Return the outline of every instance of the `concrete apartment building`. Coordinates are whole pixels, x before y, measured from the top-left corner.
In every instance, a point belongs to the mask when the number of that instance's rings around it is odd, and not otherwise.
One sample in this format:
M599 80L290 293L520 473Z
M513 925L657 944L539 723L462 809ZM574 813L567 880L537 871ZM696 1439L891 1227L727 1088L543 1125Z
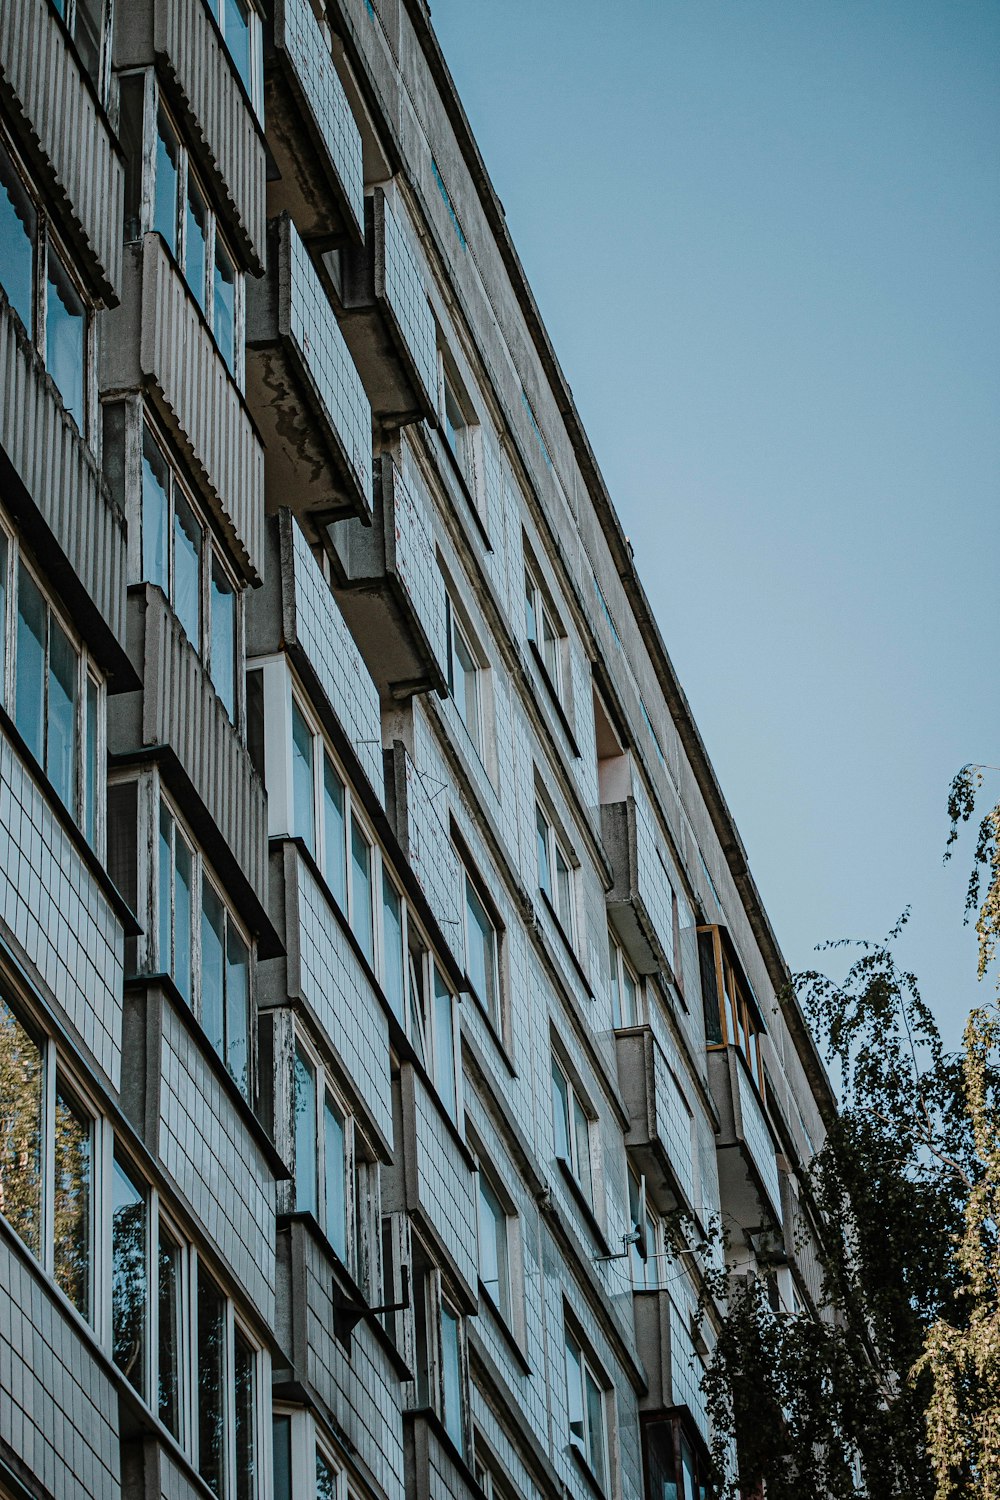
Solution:
M818 1144L834 1101L801 1014L780 994L786 971L719 786L675 675L421 0L19 0L0 0L0 1446L0 1497L257 1500L705 1500L708 1431L700 1385L717 1311L697 1328L702 1232L723 1223L734 1274L767 1274L775 1307L810 1316L819 1290L793 1174Z

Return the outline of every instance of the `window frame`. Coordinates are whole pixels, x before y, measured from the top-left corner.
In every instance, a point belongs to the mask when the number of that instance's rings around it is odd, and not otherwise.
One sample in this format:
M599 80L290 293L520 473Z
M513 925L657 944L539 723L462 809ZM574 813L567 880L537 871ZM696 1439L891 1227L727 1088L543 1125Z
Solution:
M138 240L148 233L160 233L156 220L156 178L160 115L167 123L177 152L173 244L159 235L173 262L232 381L241 393L246 389L246 293L244 269L199 168L192 163L192 151L170 105L163 94L153 67L125 68L118 75L120 88L133 78L142 80L141 139L141 161L126 160L126 174L138 174L138 193L133 196L138 206L138 223L126 225L126 235ZM218 339L215 300L217 257L220 248L233 272L232 359ZM188 226L191 183L201 201L205 217L203 282L200 295L188 274Z
M513 1248L512 1219L516 1222L517 1215L510 1210L508 1197L495 1173L480 1156L478 1160L477 1213L477 1271L480 1285L508 1329L513 1330L515 1314L515 1284ZM497 1230L494 1242L498 1269L497 1294L491 1290L492 1283L483 1280L482 1272L484 1188L496 1202L497 1215L487 1202L486 1207Z
M480 425L464 382L458 372L454 359L439 338L437 354L437 402L439 429L446 449L478 515L480 507L479 459Z
M263 125L264 89L263 35L262 19L254 4L244 0L248 14L248 36L250 59L250 82L244 78L230 46L227 34L227 18L226 0L221 0L216 13L211 0L206 0L206 8L222 41L234 73L259 122Z
M240 1338L252 1353L254 1387L252 1405L256 1443L254 1470L251 1479L250 1500L265 1500L265 1476L271 1470L264 1444L271 1436L270 1362L266 1351L237 1309L234 1300L192 1245L188 1251L190 1262L189 1282L190 1300L188 1323L189 1378L191 1424L188 1430L187 1453L196 1471L210 1489L215 1488L203 1473L198 1419L205 1402L204 1384L200 1379L199 1313L202 1273L221 1299L224 1341L222 1379L220 1383L223 1400L223 1481L218 1500L238 1500L236 1462L236 1431L238 1420L234 1371L236 1339Z
M613 928L608 926L612 1021L613 1029L617 1031L645 1025L647 1018L645 982L628 958L623 946ZM626 978L633 986L635 1019L627 1020L624 999L627 992Z
M578 936L576 864L565 843L557 831L554 819L536 793L535 802L536 863L537 887L571 949L575 951ZM559 894L559 860L565 869L567 880L566 903ZM544 846L551 891L544 884L540 853Z
M101 32L97 48L97 69L96 76L85 63L76 35L76 20L81 0L63 0L63 9L60 9L60 0L53 0L53 6L60 18L72 43L78 61L84 73L90 80L102 105L107 103L107 83L110 66L111 40L114 18L113 0L100 0L99 8L101 12Z
M295 1212L310 1212L327 1242L342 1265L360 1282L357 1231L359 1218L358 1139L356 1117L346 1101L331 1069L301 1025L295 1025L293 1054L292 1141L296 1158L298 1149L297 1071L300 1050L313 1070L314 1106L314 1164L315 1180L310 1184L316 1207L304 1207L300 1204L298 1172L293 1179ZM339 1246L331 1228L327 1194L328 1178L326 1158L327 1147L326 1110L331 1100L342 1124L344 1147L343 1157L344 1231L343 1248Z
M447 650L446 679L448 690L456 712L481 763L486 767L486 729L485 690L487 668L474 644L470 633L460 616L450 592L445 589ZM464 684L461 697L459 696L457 670L461 670L467 680L471 676L473 700L473 724L469 721L467 705L468 697ZM471 672L464 666L456 667L456 661L460 661L460 649L473 665Z
M703 993L709 977L705 955L711 946L715 990L713 1016L718 1015L719 1040L712 1040L706 1034L706 1046L710 1051L733 1045L740 1053L752 1082L761 1099L765 1097L765 1080L761 1038L767 1034L756 998L739 962L725 929L717 925L700 925L697 929L701 975L707 1032L713 998Z
M594 1114L575 1083L568 1067L553 1046L551 1050L551 1078L550 1087L556 1159L564 1164L593 1214L597 1213L593 1136ZM566 1099L563 1128L568 1154L561 1152L556 1116L556 1072L561 1076L564 1087L562 1091ZM586 1140L586 1177L581 1176L581 1148L578 1136L578 1127L581 1119L585 1122Z
M650 1204L645 1175L628 1163L628 1217L630 1234L640 1231L641 1240L629 1245L632 1286L634 1291L658 1291L663 1284L660 1269L660 1257L664 1254L663 1223L654 1206Z
M32 251L31 286L31 326L25 328L26 335L58 394L64 411L73 422L84 443L93 451L97 450L97 415L98 403L96 306L76 271L74 255L66 248L49 208L45 195L37 188L12 137L0 122L0 152L6 156L25 196L31 203L35 218L34 237L28 236ZM51 255L66 277L82 308L81 412L77 416L68 404L70 397L58 386L50 366L48 344L48 296L52 285L49 262ZM23 320L8 297L9 306L23 328Z
M564 1311L564 1363L566 1380L569 1447L583 1464L588 1474L601 1493L611 1496L613 1488L611 1461L611 1422L609 1416L609 1399L614 1389L605 1379L584 1340L575 1333ZM588 1418L587 1385L588 1379L599 1394L601 1422L600 1466L594 1464L595 1452ZM570 1371L571 1347L574 1352L573 1360L581 1372L578 1395L580 1418L575 1422L573 1417L574 1405ZM573 1429L578 1424L581 1430L578 1435Z
M526 638L545 677L548 686L561 707L566 708L566 692L564 659L567 646L567 635L549 601L548 593L539 581L538 572L525 552L524 567L525 595L525 626ZM547 659L547 646L550 639L553 647L553 665ZM546 625L552 634L546 638Z
M467 860L456 850L457 861L462 881L460 901L462 914L463 954L469 991L501 1040L504 1036L505 1018L506 1011L502 979L503 970L501 957L505 929L493 904L486 895L484 883L472 870ZM490 971L487 975L487 994L481 994L472 980L470 964L470 893L478 904L486 920L491 936ZM492 1001L489 991L492 986Z

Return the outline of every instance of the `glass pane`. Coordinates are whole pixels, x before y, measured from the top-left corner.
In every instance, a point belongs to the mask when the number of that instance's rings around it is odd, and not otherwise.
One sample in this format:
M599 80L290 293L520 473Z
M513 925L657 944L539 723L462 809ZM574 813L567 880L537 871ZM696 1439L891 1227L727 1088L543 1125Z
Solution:
M237 71L249 95L253 98L251 67L251 46L249 9L243 0L223 0L223 27L227 47Z
M456 1077L453 998L443 977L435 964L434 969L434 1076L439 1095L449 1113L454 1119L457 1115L457 1081Z
M5 701L5 695L7 615L8 570L9 547L6 533L0 530L0 703Z
M346 1155L344 1121L329 1095L325 1098L324 1113L324 1176L326 1215L326 1231L333 1246L343 1261L347 1260Z
M324 874L336 900L345 914L347 909L347 898L345 798L344 786L329 758L324 755L323 800L324 838Z
M266 768L265 749L263 671L258 669L246 672L246 699L247 745L249 755L255 769L266 788Z
M464 637L456 626L454 644L456 667L456 703L461 717L477 749L480 743L478 680L478 666Z
M111 784L107 792L107 868L112 880L133 913L137 911L138 861L138 787L135 781ZM125 937L125 973L130 976L137 972L137 944L135 935Z
M660 1241L658 1221L652 1214L647 1211L645 1222L645 1236L647 1255L645 1266L645 1283L648 1288L654 1289L659 1286L660 1278L659 1274L660 1262Z
M158 585L169 598L168 558L169 552L169 470L163 454L148 427L144 424L142 466L142 579Z
M234 1333L235 1437L235 1484L237 1500L251 1500L256 1491L256 1434L255 1407L256 1403L255 1380L256 1357L254 1350L237 1328Z
M49 641L50 661L46 745L46 769L54 788L66 807L76 815L76 713L78 670L78 656L68 637L57 622L50 615L50 636Z
M585 1367L585 1384L587 1435L587 1455L592 1470L601 1488L605 1488L606 1476L604 1427L604 1397L601 1389L593 1377L589 1369Z
M293 1500L292 1492L291 1419L288 1415L278 1414L273 1417L272 1426L273 1472L273 1492L274 1500Z
M633 1171L629 1169L628 1178L629 1212L629 1230L632 1234L642 1226L641 1184ZM630 1256L633 1285L641 1287L645 1285L645 1265L637 1243L630 1245Z
M99 793L98 774L98 740L99 690L97 682L88 673L86 691L84 825L85 834L92 847L96 845L97 825L97 806Z
M352 814L351 825L351 853L352 905L351 922L352 928L369 962L373 962L374 950L372 895L372 848Z
M543 606L542 613L542 626L543 640L542 645L544 662L553 686L558 689L560 682L559 642L554 628Z
M161 1225L159 1235L158 1260L158 1306L159 1318L158 1341L158 1409L160 1418L175 1437L180 1437L179 1377L181 1350L181 1247Z
M621 989L619 979L619 956L617 946L612 935L609 930L608 939L610 990L613 1028L618 1029L624 1025L621 1001Z
M539 889L547 895L551 902L553 895L548 843L549 833L549 827L540 809L536 807L536 846Z
M226 1398L225 1371L225 1307L223 1298L199 1265L197 1320L198 1368L197 1424L198 1430L198 1471L214 1493L219 1496L223 1495L224 1475L224 1413Z
M177 139L171 126L161 109L158 114L155 171L153 229L161 235L173 254L177 254L178 157L179 153Z
M383 935L384 945L383 986L387 997L398 1019L403 1023L404 1015L404 972L402 900L387 874L383 873Z
M218 559L213 556L211 579L211 675L213 684L231 719L235 721L236 639L236 593Z
M293 701L292 710L292 782L293 804L293 834L303 839L310 852L315 853L313 754L313 736L297 705Z
M537 623L535 603L535 590L529 574L525 574L525 615L526 635L528 640L537 642Z
M461 1399L461 1365L458 1317L446 1306L442 1306L441 1319L441 1336L444 1400L443 1422L446 1430L460 1452L464 1453L464 1440Z
M201 937L202 951L201 997L202 1025L209 1041L218 1053L224 1056L224 984L225 914L222 901L210 883L203 880Z
M46 316L45 330L46 366L62 397L65 408L74 419L81 432L85 431L85 307L64 266L50 243L47 256Z
M589 1121L575 1092L572 1097L572 1113L575 1151L574 1169L579 1182L590 1202L593 1198L593 1190L591 1165Z
M143 1194L116 1160L113 1167L112 1240L113 1264L112 1273L113 1351L114 1361L140 1394L145 1394L144 1356L146 1340L147 1274L146 1255L146 1206Z
M172 936L172 917L173 859L172 849L173 821L165 806L161 802L159 816L158 869L159 873L158 888L158 967L160 972L173 973Z
M185 277L193 296L201 308L205 310L207 253L207 209L204 198L194 178L189 171L188 178L185 220L186 232L185 261Z
M213 330L218 348L231 373L235 371L235 271L232 261L216 235L213 287Z
M99 83L104 0L76 0L74 31L74 39L81 63L95 85Z
M476 992L496 1025L499 1021L497 982L496 937L495 930L482 902L466 875L467 930L468 936L467 967L470 979Z
M250 1019L249 950L230 919L227 925L225 1018L226 1044L225 1058L230 1073L245 1097L249 1097L250 1081L250 1067L249 1046Z
M8 154L0 143L0 281L13 309L30 335L34 331L33 296L34 247L37 240L37 215L33 204Z
M313 1213L318 1219L317 1184L317 1148L316 1135L317 1123L315 1070L301 1050L297 1047L295 1065L295 1093L294 1108L295 1130L295 1206L297 1211Z
M316 1500L337 1500L337 1473L321 1453L317 1450L316 1457Z
M409 1003L408 1026L410 1039L418 1054L421 1063L426 1063L425 1018L426 1010L424 969L426 958L425 950L418 948L411 948L408 957L407 969L408 973L408 999Z
M460 434L465 425L464 417L447 379L444 379L444 404L445 434L450 447L458 458L460 455Z
M173 606L178 619L195 650L201 650L201 630L200 563L202 543L202 532L191 508L179 488L174 485L174 524L173 529L174 549Z
M92 1243L92 1121L57 1087L55 1102L55 1176L53 1186L54 1210L54 1275L57 1283L84 1317L90 1317L90 1298Z
M19 732L40 765L44 759L46 606L42 595L22 562L18 571L18 610L16 646L15 721Z
M622 969L622 996L623 1024L630 1026L636 1026L639 1022L638 989L633 977L623 962Z
M568 861L557 844L555 848L556 888L556 910L565 933L572 938L573 928L572 881Z
M479 1228L480 1240L480 1278L504 1316L509 1317L509 1277L507 1259L507 1216L498 1198L487 1180L480 1174Z
M565 1343L567 1403L571 1437L577 1439L582 1447L584 1437L582 1388L583 1382L581 1353L575 1342L567 1334Z
M174 960L173 977L183 998L191 1005L193 997L193 945L192 938L193 916L193 857L190 849L182 837L175 830L174 915Z
M569 1085L558 1063L553 1059L551 1071L555 1156L571 1163Z

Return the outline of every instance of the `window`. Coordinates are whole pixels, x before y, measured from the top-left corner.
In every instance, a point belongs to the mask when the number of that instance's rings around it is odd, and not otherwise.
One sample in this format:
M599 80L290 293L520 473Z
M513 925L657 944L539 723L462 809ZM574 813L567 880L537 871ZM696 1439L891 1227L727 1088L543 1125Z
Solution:
M536 803L536 845L538 886L558 920L564 934L572 945L575 939L574 877L570 858L555 832L554 828L540 805Z
M354 1500L354 1491L348 1490L346 1473L326 1449L320 1438L317 1419L304 1409L289 1411L275 1411L273 1418L273 1500Z
M588 1203L593 1204L593 1180L590 1138L590 1119L587 1111L561 1063L553 1054L551 1068L552 1102L556 1157L565 1163L582 1190Z
M85 438L91 435L89 412L92 395L92 361L93 321L90 309L70 271L49 218L35 201L17 162L0 135L0 284L59 391L65 408Z
M467 635L459 622L450 598L446 595L448 642L448 686L459 716L480 759L483 754L483 710L481 686L481 669Z
M181 995L199 1019L211 1045L221 1057L244 1097L251 1097L251 947L206 870L204 857L182 828L173 808L161 797L158 806L158 828L156 953L146 952L150 972L169 973Z
M77 54L84 69L100 93L103 50L105 11L105 0L53 0L56 9L62 17L75 44Z
M609 929L609 971L613 1027L617 1029L639 1026L643 1022L642 983L629 963L613 932Z
M498 1031L502 1025L499 973L499 942L497 928L469 874L464 871L465 949L467 973L475 995Z
M24 557L14 536L0 528L0 701L5 702L29 751L47 776L55 792L95 849L103 838L103 807L104 687L83 646L67 629ZM5 689L4 664L12 668L12 693ZM9 617L6 607L7 596L12 596Z
M561 701L563 697L563 641L545 597L531 570L525 567L525 620L527 641L533 645L555 695Z
M567 1328L565 1334L565 1352L570 1444L585 1462L601 1490L608 1491L609 1463L605 1388L580 1343Z
M255 11L243 0L206 0L207 5L218 26L235 69L255 111L261 114L263 97L263 68L260 21Z
M126 238L133 241L149 230L158 233L169 249L205 319L228 370L238 384L243 384L243 281L205 189L191 161L187 146L160 98L154 73L149 71L124 75L120 82L121 138L126 158ZM219 0L225 15L242 9L241 0ZM153 137L146 145L144 124L147 120ZM236 38L239 28L234 25L232 35Z
M219 1500L252 1500L259 1495L258 1471L259 1354L236 1320L233 1306L199 1261L197 1268L197 1289L195 1322L198 1378L195 1431L198 1473Z
M62 1067L53 1042L24 1022L5 997L0 996L0 1135L0 1213L84 1318L92 1320L95 1282L95 1252L94 1195L97 1122L80 1101Z
M320 1225L337 1254L345 1265L351 1265L349 1226L352 1220L354 1135L353 1120L336 1095L317 1057L300 1038L296 1042L294 1103L295 1175L295 1211L311 1213Z
M475 490L475 425L468 414L467 403L459 383L458 377L444 353L439 350L439 414L441 430L458 469L470 490Z
M511 1279L508 1232L509 1226L507 1213L496 1190L480 1163L479 1179L478 1231L479 1235L479 1275L480 1281L506 1322L510 1323L512 1308Z
M141 501L138 518L141 540L138 551L142 580L161 587L194 649L202 656L214 686L230 718L236 722L240 655L238 611L242 599L220 551L148 421L143 421Z
M460 1453L465 1454L465 1425L463 1407L463 1368L461 1338L461 1324L459 1314L446 1302L442 1301L440 1324L441 1382L443 1397L442 1419L445 1429Z
M703 994L706 1041L710 1047L728 1045L737 1047L742 1054L756 1086L763 1094L764 1078L761 1044L764 1027L752 989L740 967L726 931L719 927L700 927L698 931L699 955Z
M645 1179L630 1166L628 1176L629 1198L629 1222L630 1234L640 1236L630 1245L630 1259L633 1287L638 1290L654 1290L660 1285L659 1266L663 1249L659 1219L647 1201Z
M419 1058L432 1078L440 1098L451 1118L457 1121L459 1101L456 1051L455 1000L445 976L416 929L411 924L408 929L406 1030Z

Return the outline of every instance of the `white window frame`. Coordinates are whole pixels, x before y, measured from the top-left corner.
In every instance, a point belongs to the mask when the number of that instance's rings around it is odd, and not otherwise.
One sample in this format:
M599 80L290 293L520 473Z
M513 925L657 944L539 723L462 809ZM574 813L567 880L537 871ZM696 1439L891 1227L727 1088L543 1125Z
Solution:
M609 1496L612 1492L612 1474L610 1462L610 1440L609 1397L611 1390L589 1354L584 1343L564 1321L564 1340L567 1395L567 1409L569 1420L569 1446L580 1458L600 1490ZM587 1389L588 1378L600 1395L601 1427L600 1448L596 1452L588 1420ZM574 1360L580 1371L580 1385L577 1394L578 1407L574 1404L570 1363L570 1347L575 1351ZM577 1422L573 1418L573 1409L578 1409L581 1415ZM574 1429L578 1424L581 1430L578 1434Z
M254 1390L255 1464L251 1494L252 1500L267 1500L271 1492L271 1444L270 1359L237 1311L234 1302L194 1248L190 1246L189 1295L188 1349L189 1437L187 1450L196 1471L201 1474L198 1434L198 1416L203 1397L199 1375L198 1322L198 1292L202 1267L222 1298L225 1342L223 1379L221 1385L224 1404L223 1421L224 1443L224 1481L219 1500L237 1500L235 1461L236 1421L234 1366L235 1358L235 1338L237 1331L252 1351L254 1360Z
M48 288L48 259L50 250L71 284L83 308L83 328L82 413L79 421L64 407L85 442L94 452L97 448L97 412L98 402L96 309L75 269L76 257L66 249L46 205L44 194L36 188L12 137L0 126L0 147L7 155L24 193L31 202L36 218L33 246L31 326L25 331L43 365L47 365L47 345L46 328Z
M301 1496L311 1500L316 1494L316 1474L317 1458L321 1457L335 1475L334 1500L352 1500L353 1491L349 1491L348 1474L342 1463L335 1455L333 1445L326 1440L313 1413L301 1407L275 1404L272 1416L288 1418L290 1422L290 1496L295 1500Z
M551 1078L550 1089L553 1114L553 1125L558 1159L563 1160L592 1211L596 1212L596 1187L594 1176L593 1126L594 1118L591 1109L574 1083L569 1071L554 1048L551 1052ZM553 1086L557 1069L564 1085L567 1102L567 1113L564 1122L568 1155L558 1154L558 1130L555 1116L556 1100ZM582 1148L577 1132L582 1120L585 1138ZM582 1161L581 1152L586 1152L586 1161ZM585 1165L586 1177L581 1173Z
M103 860L106 848L106 799L107 777L106 721L106 681L86 645L54 598L37 567L21 546L18 534L0 512L0 538L7 549L6 572L2 582L5 609L0 610L0 701L16 725L18 590L21 564L41 596L47 612L66 637L76 656L76 704L74 714L74 786L73 805L63 804L94 852ZM89 688L91 684L96 690L95 778L92 789L94 841L88 837L87 826L89 810L87 753ZM46 627L45 678L43 685L43 733L47 738L48 721L49 631ZM44 745L41 769L47 777Z
M293 1070L297 1067L297 1057L300 1049L312 1068L315 1088L314 1149L316 1180L311 1186L315 1197L315 1217L324 1236L342 1264L359 1280L357 1236L359 1207L358 1198L358 1153L355 1115L341 1093L333 1073L300 1025L295 1030ZM343 1122L344 1148L344 1250L339 1249L332 1237L326 1193L326 1147L325 1110L328 1097ZM295 1087L292 1092L292 1140L297 1143L298 1119ZM298 1179L295 1175L296 1208L298 1212Z
M498 1035L503 1036L505 1010L501 978L501 946L503 929L499 924L484 893L483 883L472 872L458 854L458 866L462 880L461 900L464 952L466 972L471 984L471 974L469 968L471 914L469 910L469 895L471 891L482 910L492 935L491 948L491 973L487 977L487 988L492 981L493 1005L489 993L482 995L472 987L471 992L490 1021Z
M468 631L463 624L450 594L446 592L447 664L447 683L457 716L464 727L477 756L485 767L485 706L484 702L486 669ZM468 696L463 682L460 698L458 671L466 678L472 677L472 723L466 705ZM471 671L460 663L460 652L473 664Z
M644 981L629 961L619 940L613 929L609 925L609 960L613 1029L627 1029L645 1024L646 1012L646 1001ZM627 1017L625 999L627 992L626 979L633 985L635 1016L632 1020Z
M477 1207L478 1253L477 1261L480 1283L487 1292L503 1321L508 1327L512 1327L514 1319L514 1276L511 1221L517 1217L509 1211L506 1194L500 1186L494 1172L480 1159L478 1164ZM484 1211L490 1215L490 1223L497 1226L499 1238L495 1242L497 1249L498 1273L497 1294L493 1293L482 1277L482 1255L484 1235ZM484 1187L493 1198L500 1212L499 1221L484 1199Z
M536 796L535 804L536 860L538 889L545 898L561 930L571 947L575 948L577 937L577 916L576 909L577 893L576 865L566 845L557 832L553 819L540 799ZM538 841L542 843L545 852L550 888L546 889L544 881ZM564 867L566 875L565 895L560 890L559 863Z
M524 568L525 584L525 622L526 638L534 647L550 687L560 704L564 704L564 673L563 660L566 638L553 609L532 565L526 555ZM550 663L548 649L551 642L552 650Z
M118 76L120 85L137 76L143 80L141 179L139 191L138 237L155 230L155 181L159 113L163 113L173 136L177 152L177 197L175 207L174 244L167 247L229 375L241 392L245 389L246 364L245 313L245 277L240 261L213 205L212 196L197 168L191 165L191 152L176 116L161 91L153 68L123 70ZM233 270L233 356L231 364L216 340L214 283L217 240ZM187 275L187 213L189 180L193 181L204 206L205 216L205 278L200 297Z

